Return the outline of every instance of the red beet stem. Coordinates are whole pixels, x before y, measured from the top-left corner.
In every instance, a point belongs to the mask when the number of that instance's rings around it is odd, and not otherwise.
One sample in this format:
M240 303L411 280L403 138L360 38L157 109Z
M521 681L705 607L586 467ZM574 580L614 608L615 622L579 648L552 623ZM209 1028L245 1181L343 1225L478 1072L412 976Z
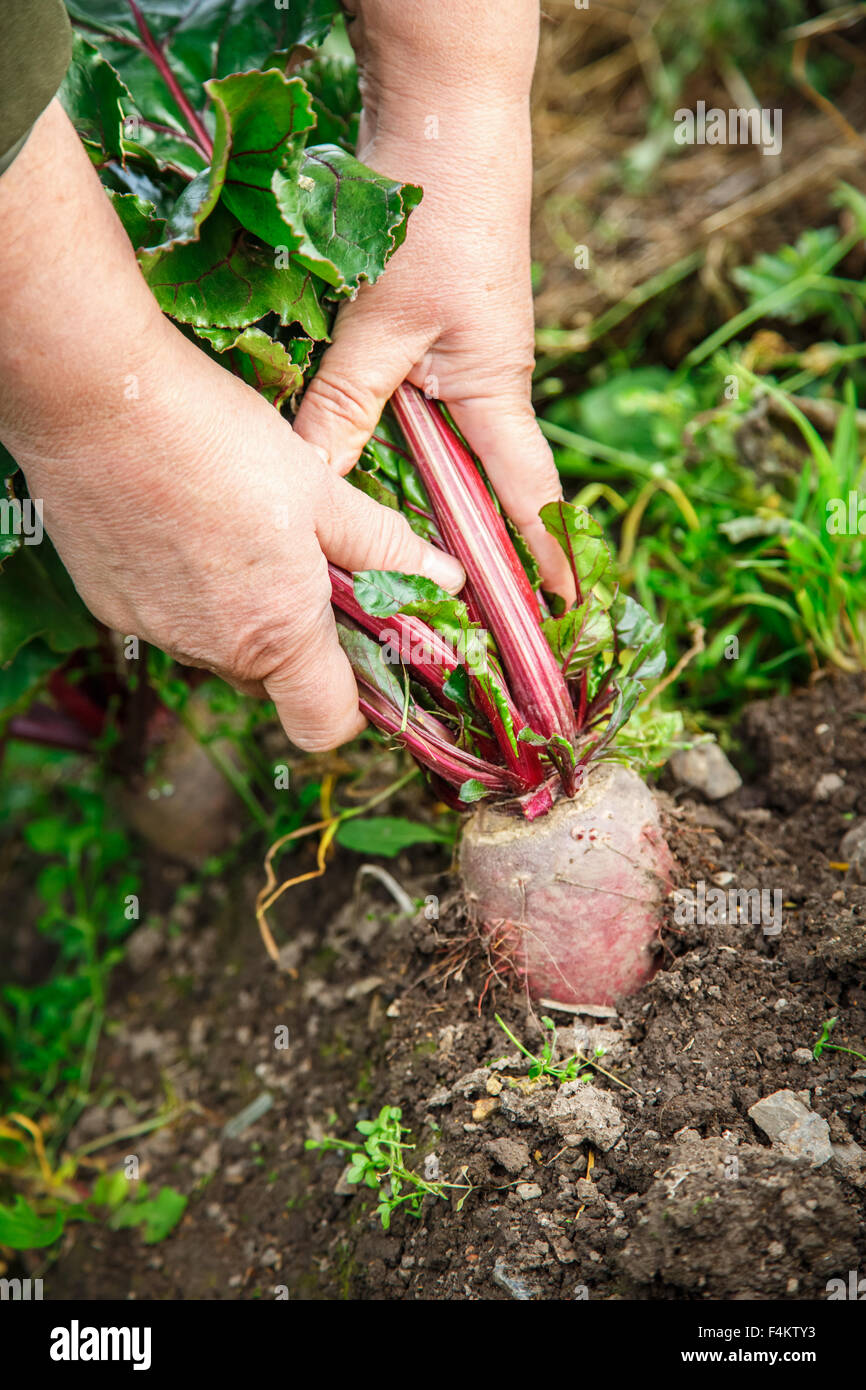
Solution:
M329 563L333 604L344 614L380 641L398 639L400 652L406 654L405 662L414 677L450 709L455 708L443 693L443 686L460 662L449 644L420 618L399 613L384 618L368 614L356 601L351 576ZM536 749L520 741L514 747L504 725L502 714L482 683L469 673L469 678L477 705L488 721L496 739L496 744L507 765L525 791L543 782L545 773ZM499 673L515 736L527 723L505 687L504 679Z
M502 520L468 450L460 441L438 408L407 382L396 390L391 402L432 503L447 548L462 562L484 622L494 636L513 694L529 725L548 738L558 735L572 742L576 734L574 714L565 680L541 630L537 601Z
M387 700L359 677L359 703L362 713L377 727L400 740L418 761L452 785L459 788L467 781L475 780L491 792L506 793L515 791L512 779L504 768L497 767L456 746L447 727L428 713L417 708L404 722L400 712L393 709Z

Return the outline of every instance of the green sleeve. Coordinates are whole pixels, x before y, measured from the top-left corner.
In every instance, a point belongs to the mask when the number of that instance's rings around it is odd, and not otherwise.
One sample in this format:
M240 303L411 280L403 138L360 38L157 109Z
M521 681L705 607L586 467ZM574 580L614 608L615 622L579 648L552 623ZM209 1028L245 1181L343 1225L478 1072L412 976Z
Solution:
M64 77L71 55L71 28L62 0L0 0L0 175L13 160L23 145L34 123L52 100Z

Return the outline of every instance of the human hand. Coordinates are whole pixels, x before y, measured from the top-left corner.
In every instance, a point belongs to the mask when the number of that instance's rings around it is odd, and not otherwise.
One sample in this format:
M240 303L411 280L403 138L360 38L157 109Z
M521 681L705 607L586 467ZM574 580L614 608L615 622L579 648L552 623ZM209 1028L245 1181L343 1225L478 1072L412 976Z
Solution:
M363 727L352 670L337 640L326 561L351 569L380 568L422 573L455 592L464 580L460 564L420 540L398 513L378 505L340 478L264 399L205 355L161 315L138 271L131 248L63 111L51 107L0 185L0 210L10 214L20 236L0 260L0 286L8 316L0 335L0 433L25 473L31 496L42 499L45 526L90 611L109 626L157 645L186 664L206 667L247 693L271 697L289 738L304 749L330 748L352 737ZM31 209L53 205L57 222L27 224ZM52 290L38 282L46 266Z
M334 468L345 474L355 463L389 396L404 378L444 401L486 470L503 505L539 559L546 586L573 600L573 584L563 553L538 520L539 508L562 495L552 455L530 405L534 336L529 247L531 152L528 97L535 51L537 6L520 1L504 35L501 8L483 0L463 0L412 16L412 7L386 0L360 0L359 16L350 29L359 59L364 107L358 156L386 175L424 186L424 199L410 218L406 239L377 285L364 287L339 313L333 342L306 392L294 426L301 436L325 449ZM466 25L457 12L468 5Z

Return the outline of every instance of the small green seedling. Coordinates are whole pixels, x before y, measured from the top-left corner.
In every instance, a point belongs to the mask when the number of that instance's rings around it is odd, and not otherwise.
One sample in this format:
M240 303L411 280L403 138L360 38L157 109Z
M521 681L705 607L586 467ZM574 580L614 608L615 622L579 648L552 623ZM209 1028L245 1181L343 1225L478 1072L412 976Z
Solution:
M528 1073L529 1080L535 1080L545 1074L560 1082L570 1081L579 1078L589 1080L589 1071L584 1069L595 1065L595 1061L577 1052L560 1066L552 1065L556 1047L557 1031L553 1020L543 1015L541 1020L547 1032L540 1056L536 1056L525 1047L509 1029L497 1013L494 1018L510 1040L531 1063ZM595 1058L601 1058L604 1054L604 1049L598 1046L595 1050Z
M813 1048L813 1057L819 1060L824 1050L832 1050L847 1053L866 1063L866 1055L846 1047L830 1043L829 1038L838 1021L836 1017L824 1022L820 1036Z
M380 1199L376 1211L385 1230L389 1229L393 1213L405 1203L413 1216L420 1217L424 1197L428 1195L444 1199L448 1188L464 1193L457 1203L458 1212L472 1189L471 1182L455 1183L425 1180L406 1166L404 1155L416 1146L404 1141L410 1130L402 1125L402 1111L400 1107L384 1105L375 1120L359 1121L356 1127L365 1142L340 1140L328 1135L323 1140L306 1140L305 1148L323 1151L341 1150L350 1154L350 1164L345 1181L352 1185L364 1185L380 1192Z

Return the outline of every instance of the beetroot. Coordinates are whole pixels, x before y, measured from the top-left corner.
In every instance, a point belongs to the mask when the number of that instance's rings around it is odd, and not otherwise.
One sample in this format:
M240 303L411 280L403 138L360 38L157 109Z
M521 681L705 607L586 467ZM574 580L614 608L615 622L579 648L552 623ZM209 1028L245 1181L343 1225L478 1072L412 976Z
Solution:
M493 966L513 971L533 995L573 1004L608 1004L636 990L651 977L656 962L650 946L658 934L660 907L669 889L670 855L662 835L657 805L650 791L633 770L615 764L595 765L575 798L559 800L547 814L532 823L504 807L485 804L475 811L463 829L459 854L460 871L467 909L487 933Z
M460 810L482 802L465 826L459 862L468 911L486 938L494 970L515 975L534 995L574 1003L607 1003L640 987L653 971L651 943L658 930L671 865L653 796L627 762L665 744L659 725L642 715L638 731L625 730L650 678L661 674L665 664L662 629L638 603L620 593L601 528L585 509L559 500L542 508L541 519L568 557L577 596L570 609L543 594L531 555L508 527L477 464L438 406L405 384L391 401L402 434L372 442L358 485L403 510L413 526L462 561L468 581L457 599L422 577L373 572L349 576L332 567L332 596L342 640L358 680L361 708L373 725L410 750L441 797Z

